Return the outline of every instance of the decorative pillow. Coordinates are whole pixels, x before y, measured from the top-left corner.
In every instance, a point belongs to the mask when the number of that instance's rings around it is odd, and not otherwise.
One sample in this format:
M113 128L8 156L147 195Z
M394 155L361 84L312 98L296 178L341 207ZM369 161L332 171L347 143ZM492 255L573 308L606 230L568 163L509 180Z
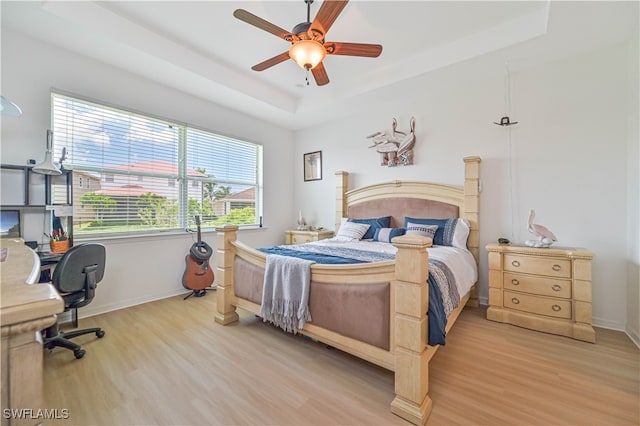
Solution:
M375 233L377 229L384 228L390 228L390 222L391 216L387 216L385 217L374 218L364 219L349 219L350 222L361 223L370 225L370 227L367 231L363 237L363 239L375 239Z
M437 225L438 228L433 239L433 244L438 245L452 246L458 248L467 249L467 240L469 235L470 227L468 220L461 218L437 219L405 217L405 227L407 227L407 223L421 224L426 225Z
M360 240L365 234L371 225L358 223L347 221L342 223L335 238L339 240L346 241L351 241Z
M463 249L467 249L467 243L470 231L470 224L468 220L460 218L458 219L454 219L451 221L455 221L455 225L450 227L445 227L445 241L447 241L449 232L452 234L450 238L452 246ZM451 232L447 230L452 229Z
M419 235L430 238L433 240L437 230L439 226L435 225L431 225L417 224L410 222L407 223L406 234L409 235Z
M377 228L374 235L374 241L377 241L391 243L392 238L404 235L406 230L403 228Z

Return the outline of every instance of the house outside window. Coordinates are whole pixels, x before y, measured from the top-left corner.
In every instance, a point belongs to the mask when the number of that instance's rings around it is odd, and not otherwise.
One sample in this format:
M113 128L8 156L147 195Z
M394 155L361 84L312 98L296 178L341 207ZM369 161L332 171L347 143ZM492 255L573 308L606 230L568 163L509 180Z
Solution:
M227 223L242 226L256 226L262 213L262 145L230 138L184 124L53 92L51 96L54 136L54 157L59 156L66 147L68 159L64 166L81 175L74 190L74 221L74 231L77 236L124 235L146 234L169 230L181 230L194 224L196 215L201 215L202 227L217 226Z

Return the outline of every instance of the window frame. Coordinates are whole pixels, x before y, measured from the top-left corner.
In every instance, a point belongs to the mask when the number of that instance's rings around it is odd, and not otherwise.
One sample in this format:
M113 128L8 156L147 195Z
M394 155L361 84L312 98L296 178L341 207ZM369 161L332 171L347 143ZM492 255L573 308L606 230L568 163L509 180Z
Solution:
M137 230L133 229L122 231L110 231L105 227L96 232L84 232L76 230L77 239L89 238L94 239L128 236L134 237L167 235L167 233L183 232L195 224L195 218L189 214L190 202L189 194L191 189L203 188L205 183L209 183L220 186L225 185L245 185L249 188L255 188L254 209L254 223L246 224L236 224L240 229L262 227L263 205L263 145L255 142L227 136L210 130L146 113L73 94L52 90L50 95L51 103L51 126L55 129L55 102L58 97L76 102L89 104L94 107L113 111L147 120L160 122L178 128L177 149L178 154L177 165L177 175L162 173L145 173L120 172L103 164L97 164L88 166L68 163L63 164L67 169L88 172L99 173L98 188L102 187L99 182L115 183L117 175L137 175L137 181L143 181L145 176L157 179L169 179L167 185L171 186L171 180L178 189L177 202L178 206L177 221L178 225L174 227L154 227ZM212 177L190 176L186 165L189 159L187 157L188 135L190 130L206 134L222 143L232 144L237 143L251 146L255 151L251 161L255 161L255 179L250 183L246 181L239 182L232 179L223 179ZM64 143L57 147L54 129L54 154L61 150ZM199 199L200 211L204 206L205 200L203 194ZM202 229L212 228L219 225L208 226L203 222Z

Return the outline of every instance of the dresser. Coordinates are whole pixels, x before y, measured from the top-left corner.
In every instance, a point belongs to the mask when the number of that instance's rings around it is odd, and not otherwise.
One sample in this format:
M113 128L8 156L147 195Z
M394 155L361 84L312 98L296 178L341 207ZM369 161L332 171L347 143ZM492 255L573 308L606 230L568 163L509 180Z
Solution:
M502 245L494 243L487 245L489 270L489 306L487 312L488 319L544 332L566 336L593 343L595 342L595 332L592 326L592 285L591 264L594 254L585 249L556 247L546 248L537 248L515 245Z
M334 233L333 231L325 230L306 231L298 230L286 230L285 233L285 244L288 245L296 244L300 244L327 239L333 237Z

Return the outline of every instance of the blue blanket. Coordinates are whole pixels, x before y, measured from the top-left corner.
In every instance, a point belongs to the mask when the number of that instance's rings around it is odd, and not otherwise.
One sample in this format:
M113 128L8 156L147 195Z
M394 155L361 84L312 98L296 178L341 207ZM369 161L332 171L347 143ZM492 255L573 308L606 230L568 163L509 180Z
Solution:
M453 279L453 275L447 266L442 262L430 258L428 279L429 293L428 322L429 326L428 335L428 345L444 345L446 333L445 329L448 316L452 310L458 306L459 297ZM386 260L393 260L396 256L389 254L359 250L347 250L341 247L327 246L322 246L311 244L303 244L299 245L276 246L257 249L263 253L295 257L312 261L321 264L348 264L367 263Z

